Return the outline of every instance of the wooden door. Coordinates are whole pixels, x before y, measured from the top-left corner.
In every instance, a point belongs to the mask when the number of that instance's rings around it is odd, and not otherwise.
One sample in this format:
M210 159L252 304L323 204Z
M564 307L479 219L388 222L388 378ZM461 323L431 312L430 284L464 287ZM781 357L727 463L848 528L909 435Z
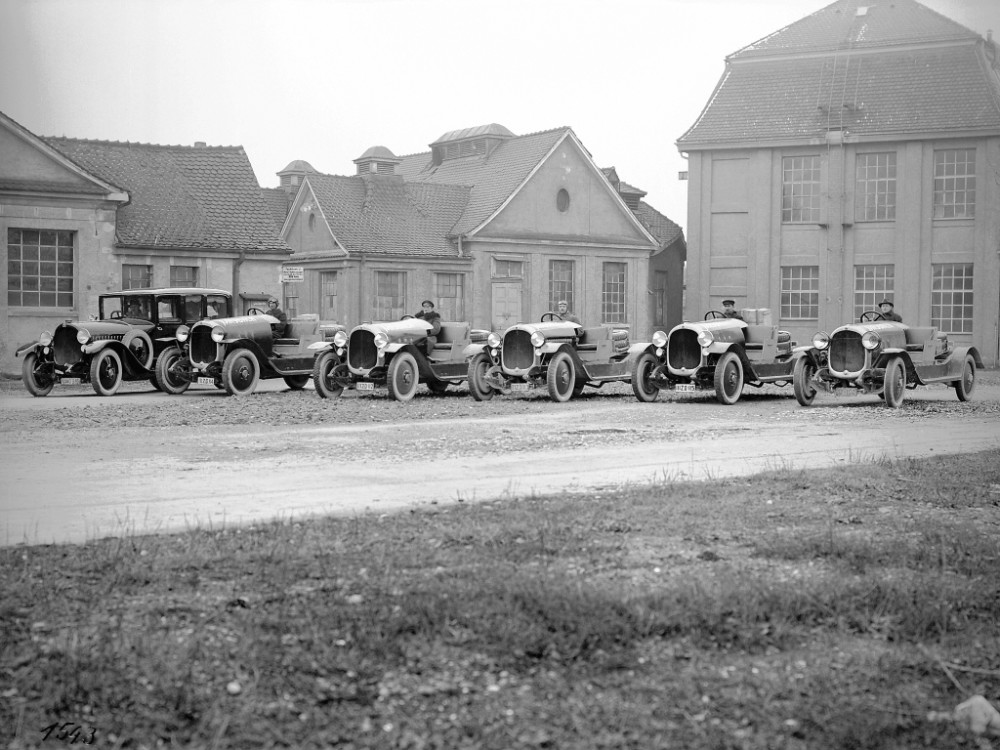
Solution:
M522 321L522 287L521 282L493 282L492 287L492 315L491 324L494 331L502 332L512 325Z

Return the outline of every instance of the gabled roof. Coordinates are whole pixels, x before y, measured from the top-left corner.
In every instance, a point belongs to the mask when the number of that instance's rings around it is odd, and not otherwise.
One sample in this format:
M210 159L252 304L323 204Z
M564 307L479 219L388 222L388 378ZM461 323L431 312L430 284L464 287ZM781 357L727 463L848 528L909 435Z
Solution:
M291 248L279 237L247 156L242 147L186 147L45 137L46 142L92 174L126 189L132 200L117 211L117 242L120 246L146 248L208 249L231 251L291 253Z
M470 188L459 185L405 182L400 176L369 174L347 176L316 174L306 178L332 233L341 246L349 253L357 253L427 257L459 257L458 247L447 239L453 226L462 214L469 199Z
M641 199L634 213L649 232L660 244L664 248L684 237L682 228Z
M468 204L450 233L463 234L476 228L497 211L512 195L557 143L571 132L569 127L560 128L519 136L506 138L487 154L445 160L435 166L431 151L404 156L396 168L396 174L411 182L426 182L438 184L464 185L470 187ZM458 137L452 133L445 136L451 139Z
M867 6L864 15L857 15L863 0L841 0L729 56L723 76L695 124L677 142L681 150L753 143L788 143L823 137L829 130L845 130L858 137L901 138L938 133L997 132L1000 128L1000 79L984 57L983 42L975 33L911 0Z

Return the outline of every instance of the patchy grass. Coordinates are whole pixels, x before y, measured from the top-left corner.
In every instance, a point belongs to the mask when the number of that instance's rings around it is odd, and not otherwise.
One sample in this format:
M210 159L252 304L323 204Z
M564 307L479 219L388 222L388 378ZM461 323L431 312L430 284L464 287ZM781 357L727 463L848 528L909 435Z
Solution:
M48 747L90 738L102 747L533 748L839 748L982 747L984 743L952 724L927 721L928 711L949 710L973 693L1000 697L1000 451L973 456L867 463L831 470L790 471L700 484L663 480L652 487L452 506L438 511L99 540L83 545L0 548L0 719L14 748L42 746L43 727L71 722L82 729L60 741L52 730Z

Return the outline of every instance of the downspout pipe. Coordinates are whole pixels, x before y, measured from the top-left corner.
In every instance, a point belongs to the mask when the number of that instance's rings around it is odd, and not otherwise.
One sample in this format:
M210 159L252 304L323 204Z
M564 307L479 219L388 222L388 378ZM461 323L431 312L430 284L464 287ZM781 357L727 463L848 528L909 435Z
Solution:
M242 264L246 261L246 255L244 250L240 250L238 256L233 265L232 276L232 292L234 299L234 303L238 299L240 284L240 273Z

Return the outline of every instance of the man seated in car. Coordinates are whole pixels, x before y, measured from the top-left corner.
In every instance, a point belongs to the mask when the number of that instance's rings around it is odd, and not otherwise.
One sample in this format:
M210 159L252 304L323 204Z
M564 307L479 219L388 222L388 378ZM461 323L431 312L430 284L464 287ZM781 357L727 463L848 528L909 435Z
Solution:
M560 300L557 304L557 312L562 319L562 320L576 323L582 325L582 324L578 316L571 312L568 307L568 302L565 300Z
M429 356L437 342L437 336L441 329L441 316L435 309L434 302L426 298L421 304L423 309L414 316L418 319L421 319L431 324L432 328L429 332L424 344L426 354Z
M879 304L879 309L883 319L889 321L902 322L902 317L894 311L894 306L893 302L887 299L883 299Z
M274 296L268 299L268 309L267 314L277 319L279 322L271 325L272 333L275 338L284 338L287 327L287 314L278 306L278 301Z
M731 318L740 320L744 320L740 313L735 308L735 301L731 299L727 299L722 301L723 307L723 316L727 318Z

